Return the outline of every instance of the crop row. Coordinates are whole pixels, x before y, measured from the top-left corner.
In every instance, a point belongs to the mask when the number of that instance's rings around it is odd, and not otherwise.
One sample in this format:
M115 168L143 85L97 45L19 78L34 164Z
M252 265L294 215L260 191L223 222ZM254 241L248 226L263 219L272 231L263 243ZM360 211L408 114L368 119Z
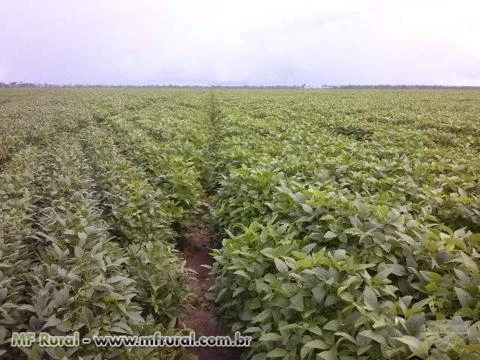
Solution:
M268 358L297 359L363 359L380 358L399 359L414 355L421 358L464 359L478 355L480 319L479 287L480 199L478 132L469 114L479 107L456 109L455 94L445 94L437 107L446 107L436 123L429 119L435 115L431 93L361 93L271 93L258 91L254 94L217 93L223 114L218 120L220 139L218 159L224 174L219 181L212 216L229 237L215 253L216 298L219 314L229 320L232 329L251 334L256 339L247 357L257 360ZM439 131L447 131L449 142L440 136ZM454 132L452 127L462 127L465 131Z
M15 150L6 157L0 181L1 211L1 272L0 327L1 353L9 358L127 358L177 359L188 355L180 349L95 349L92 345L79 348L43 348L37 347L15 349L8 346L12 331L47 331L54 335L68 335L78 330L83 338L95 335L128 334L176 333L176 318L184 313L184 306L192 296L186 285L187 272L173 247L195 213L202 195L199 173L185 155L188 151L180 145L167 151L160 141L149 140L122 119L162 99L143 94L133 99L113 94L97 99L94 92L79 91L57 99L67 117L53 120L60 110L53 110L52 118L36 115L44 120L36 125L35 137L17 141ZM50 100L42 99L46 105L35 105L40 110L51 110ZM25 123L37 121L29 114L23 114Z

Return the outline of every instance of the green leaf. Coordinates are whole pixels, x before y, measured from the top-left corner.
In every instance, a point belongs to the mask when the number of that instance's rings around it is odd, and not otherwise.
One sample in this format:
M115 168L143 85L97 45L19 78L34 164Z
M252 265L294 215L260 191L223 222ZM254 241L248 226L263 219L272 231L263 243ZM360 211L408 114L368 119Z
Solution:
M338 352L334 349L332 349L328 351L324 351L318 354L317 358L327 360L338 360L337 353Z
M311 352L314 349L319 349L321 350L328 349L330 346L325 343L324 341L317 339L318 340L313 340L308 342L301 348L300 357L302 359L306 358Z
M333 334L339 336L348 340L354 344L357 344L356 340L350 335L348 333L342 332L336 332Z
M132 330L125 322L121 322L121 321L119 322L115 322L110 329L110 332L117 333L132 334Z
M382 335L374 333L373 331L369 330L360 331L358 335L366 337L371 339L381 344L386 345L387 345L385 338Z
M414 354L421 345L421 340L420 340L416 337L404 335L406 336L399 337L395 337L393 338L407 345Z
M246 333L251 333L262 332L263 330L262 328L258 327L250 327L248 328L242 332Z
M280 348L276 348L267 353L266 357L269 358L276 358L283 357L289 354L288 353L286 350Z
M301 204L302 207L305 212L309 214L313 214L313 210L312 207L308 206L310 205L305 204Z
M311 289L313 296L313 297L317 303L321 304L323 301L327 293L327 292L324 286L322 285L318 285Z
M293 296L290 300L291 304L290 307L298 311L302 312L304 309L304 301L302 293L297 293L297 294Z
M84 245L87 238L87 234L86 233L82 231L83 232L78 232L77 235L80 241L79 243L82 247Z
M369 310L373 310L377 308L378 304L376 295L375 294L372 289L368 286L366 286L363 293L364 301L367 306L367 307Z
M329 349L327 348L331 347L322 340L318 339L317 340L313 340L306 343L304 346L309 347L313 349L322 349L320 350Z
M323 332L321 328L317 325L311 325L306 329L310 332L317 335L322 336L323 334Z
M270 315L271 313L272 312L268 309L266 309L264 310L252 319L252 323L261 322L265 321Z
M326 323L323 327L324 330L334 331L338 330L339 325L338 324L338 320L335 320L335 319Z
M469 256L462 251L460 251L460 252L462 259L456 259L455 261L465 265L467 268L476 274L479 272L478 267L474 260Z
M327 231L324 235L324 238L327 239L332 239L338 236L337 235L337 234L331 231Z
M275 265L277 269L280 273L288 273L288 269L289 270L286 264L281 260L277 258L274 259Z
M409 334L413 335L417 335L421 333L424 330L426 321L425 313L421 312L423 313L417 313L410 316L408 318L405 323L406 326L409 332Z
M241 293L245 291L245 288L243 287L240 287L236 288L232 295L233 299L234 298L240 294Z
M281 340L281 335L280 335L276 333L264 333L259 339L259 341L278 341L280 338Z
M266 358L266 354L264 353L257 353L259 354L255 354L251 359L252 360L265 360Z
M475 301L473 297L466 291L458 287L454 287L455 292L459 301L461 305L461 306L466 308L469 307L475 303Z
M250 280L250 276L242 269L239 269L234 272L235 275L238 275L243 277L247 279L248 280Z
M54 316L56 315L52 315L42 327L41 329L43 330L48 328L50 327L54 327L61 323L62 321L59 319Z
M305 345L301 348L300 355L300 359L305 359L311 353L313 349L312 348Z

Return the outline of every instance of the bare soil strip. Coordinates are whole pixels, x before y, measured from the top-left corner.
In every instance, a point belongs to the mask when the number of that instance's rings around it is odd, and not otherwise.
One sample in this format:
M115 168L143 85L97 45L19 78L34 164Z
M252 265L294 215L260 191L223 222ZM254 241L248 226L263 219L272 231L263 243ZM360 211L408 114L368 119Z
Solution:
M208 291L214 282L214 278L209 274L209 269L203 265L212 266L214 262L213 258L210 254L212 243L211 229L208 223L208 211L204 211L199 217L197 225L191 229L185 237L183 247L180 252L180 256L186 261L186 268L190 269L194 271L189 280L189 284L196 296L196 301L192 304L192 308L184 319L179 319L178 326L181 328L186 328L191 329L196 332L197 338L202 335L209 336L222 336L229 335L216 319L210 304L209 300L212 296ZM241 350L237 348L195 348L191 350L198 358L198 360L224 360L222 359L235 360L240 359Z

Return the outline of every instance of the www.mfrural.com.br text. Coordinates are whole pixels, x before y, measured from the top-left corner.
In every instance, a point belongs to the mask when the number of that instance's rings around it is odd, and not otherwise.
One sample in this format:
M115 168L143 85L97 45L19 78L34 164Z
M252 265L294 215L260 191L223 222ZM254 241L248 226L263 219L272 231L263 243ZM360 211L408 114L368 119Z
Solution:
M199 336L193 331L186 335L163 335L159 332L156 332L152 335L144 335L140 336L130 335L119 335L103 336L81 337L79 332L75 332L71 335L56 336L45 332L36 333L34 332L12 332L11 347L31 347L34 343L41 347L78 347L85 345L93 344L98 348L107 347L249 347L251 342L251 337L247 336L243 336L237 331L233 337L227 336Z

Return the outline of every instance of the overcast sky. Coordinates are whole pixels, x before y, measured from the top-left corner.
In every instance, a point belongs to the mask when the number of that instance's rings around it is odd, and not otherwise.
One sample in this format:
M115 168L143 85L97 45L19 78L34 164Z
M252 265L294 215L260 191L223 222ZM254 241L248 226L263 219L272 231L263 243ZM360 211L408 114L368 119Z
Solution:
M125 84L242 85L306 84L310 86L349 84L419 84L480 85L480 1L476 0L401 0L384 1L378 0L290 0L233 0L0 0L0 82L18 81L41 83Z

